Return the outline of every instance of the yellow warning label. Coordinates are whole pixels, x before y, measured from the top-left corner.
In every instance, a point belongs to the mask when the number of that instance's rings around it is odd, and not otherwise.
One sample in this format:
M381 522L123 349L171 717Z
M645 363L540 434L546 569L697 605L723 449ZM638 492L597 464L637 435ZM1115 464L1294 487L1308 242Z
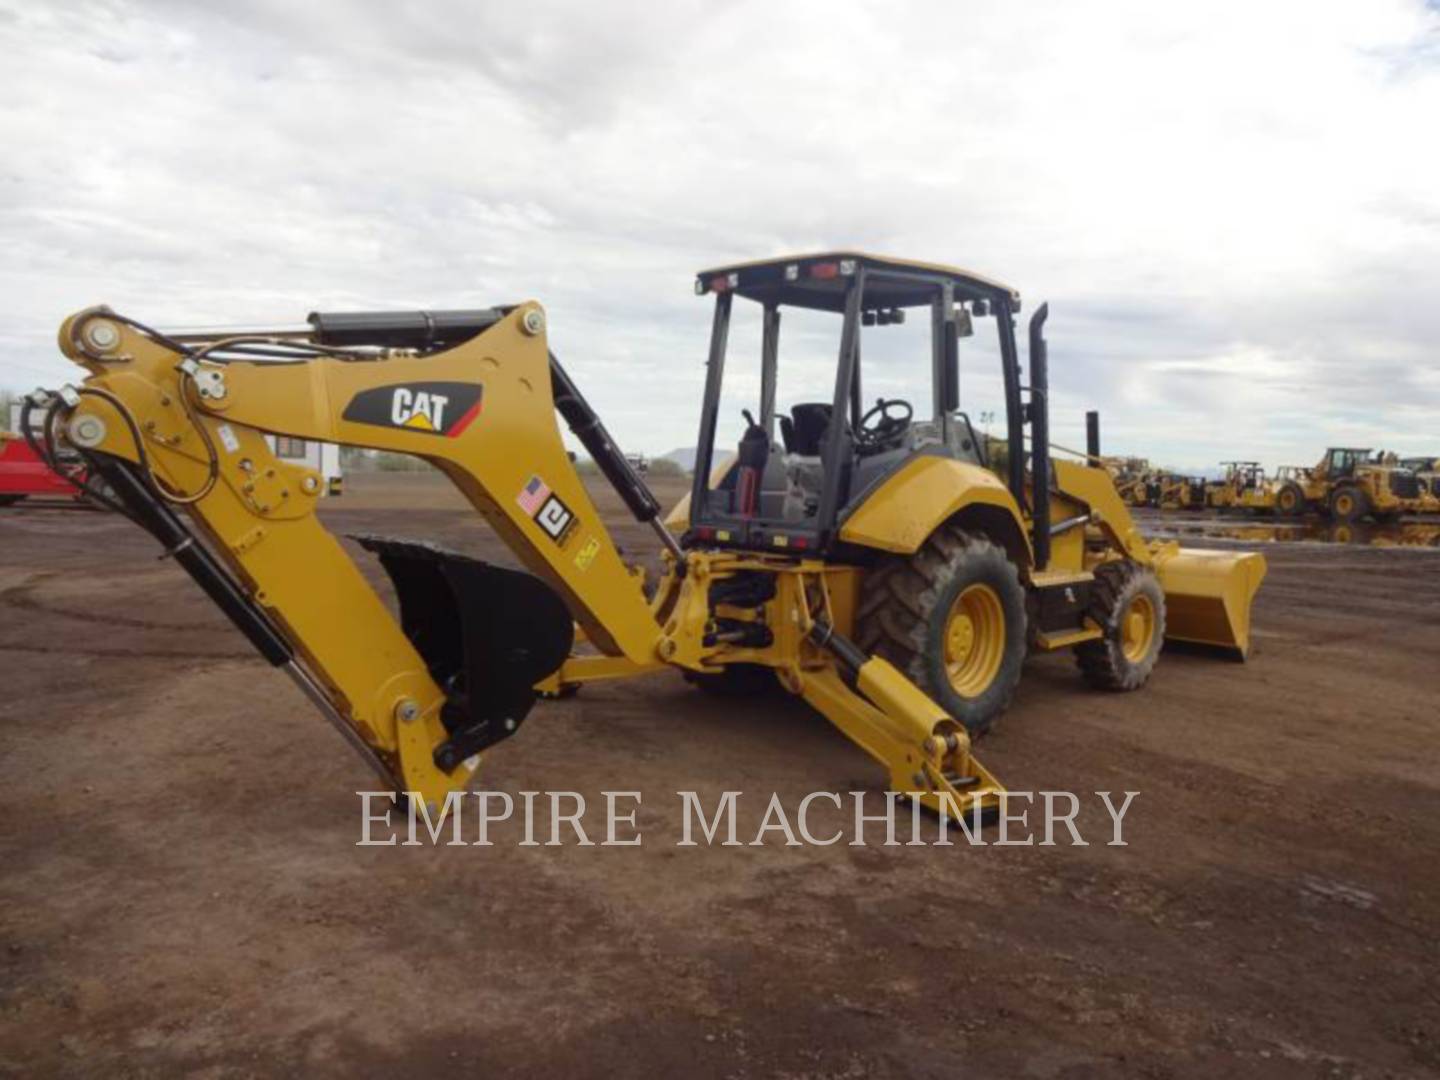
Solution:
M584 544L574 558L574 564L579 570L584 571L588 569L601 548L600 540L591 536Z

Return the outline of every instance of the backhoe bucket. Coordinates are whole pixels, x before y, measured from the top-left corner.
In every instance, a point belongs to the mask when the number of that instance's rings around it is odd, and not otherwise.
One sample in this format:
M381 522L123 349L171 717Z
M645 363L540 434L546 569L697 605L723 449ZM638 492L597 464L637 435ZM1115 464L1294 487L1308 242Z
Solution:
M1253 599L1266 573L1266 563L1262 554L1179 548L1174 542L1154 548L1159 579L1166 598L1166 639L1213 646L1231 651L1244 660L1250 651L1251 609Z
M434 749L435 765L448 773L468 757L514 734L536 701L535 684L557 670L572 650L574 622L563 602L547 584L528 573L499 567L425 543L370 536L355 536L360 545L377 555L396 587L403 630L448 698L440 715L450 737Z

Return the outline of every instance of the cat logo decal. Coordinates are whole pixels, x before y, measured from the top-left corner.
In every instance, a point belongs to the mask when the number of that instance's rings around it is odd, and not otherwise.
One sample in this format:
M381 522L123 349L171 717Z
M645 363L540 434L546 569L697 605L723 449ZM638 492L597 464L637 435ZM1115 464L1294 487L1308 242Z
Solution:
M343 420L454 438L463 433L480 413L483 387L477 383L441 382L418 382L367 389L353 397L342 414Z

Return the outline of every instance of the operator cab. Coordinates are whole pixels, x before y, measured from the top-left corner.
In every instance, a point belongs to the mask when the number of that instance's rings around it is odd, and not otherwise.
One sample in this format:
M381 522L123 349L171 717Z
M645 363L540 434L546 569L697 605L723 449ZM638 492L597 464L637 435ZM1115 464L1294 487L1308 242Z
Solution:
M1371 463L1370 458L1372 452L1371 448L1329 448L1322 464L1325 474L1333 478L1353 476L1358 467Z
M938 454L988 467L987 448L959 406L960 342L985 323L996 339L1006 372L1007 402L1012 383L1019 398L1013 317L1019 308L1019 296L1006 286L958 269L847 253L832 253L741 264L700 273L695 292L716 297L708 370L692 493L689 540L755 549L828 550L847 514L885 479L918 454ZM758 399L744 404L743 432L737 442L717 440L717 430L735 418L720 415L728 353L739 352L730 332L737 302L759 307L759 371L741 369L740 379L758 390ZM812 355L797 364L812 377L807 396L782 405L776 400L781 371L823 334L831 344L818 384ZM898 377L907 388L903 396L865 395L862 372L883 386Z
M1220 463L1226 468L1228 481L1241 489L1253 490L1262 487L1265 479L1263 468L1259 462L1249 461L1232 461Z

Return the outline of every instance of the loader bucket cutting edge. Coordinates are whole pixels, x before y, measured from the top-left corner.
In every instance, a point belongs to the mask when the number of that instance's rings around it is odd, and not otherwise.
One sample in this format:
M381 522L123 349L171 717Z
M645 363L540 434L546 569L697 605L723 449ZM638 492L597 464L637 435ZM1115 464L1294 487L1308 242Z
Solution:
M1262 554L1178 548L1172 553L1160 553L1157 557L1157 571L1166 600L1166 639L1215 646L1232 651L1243 661L1250 651L1251 611L1253 599L1266 573L1266 563Z

